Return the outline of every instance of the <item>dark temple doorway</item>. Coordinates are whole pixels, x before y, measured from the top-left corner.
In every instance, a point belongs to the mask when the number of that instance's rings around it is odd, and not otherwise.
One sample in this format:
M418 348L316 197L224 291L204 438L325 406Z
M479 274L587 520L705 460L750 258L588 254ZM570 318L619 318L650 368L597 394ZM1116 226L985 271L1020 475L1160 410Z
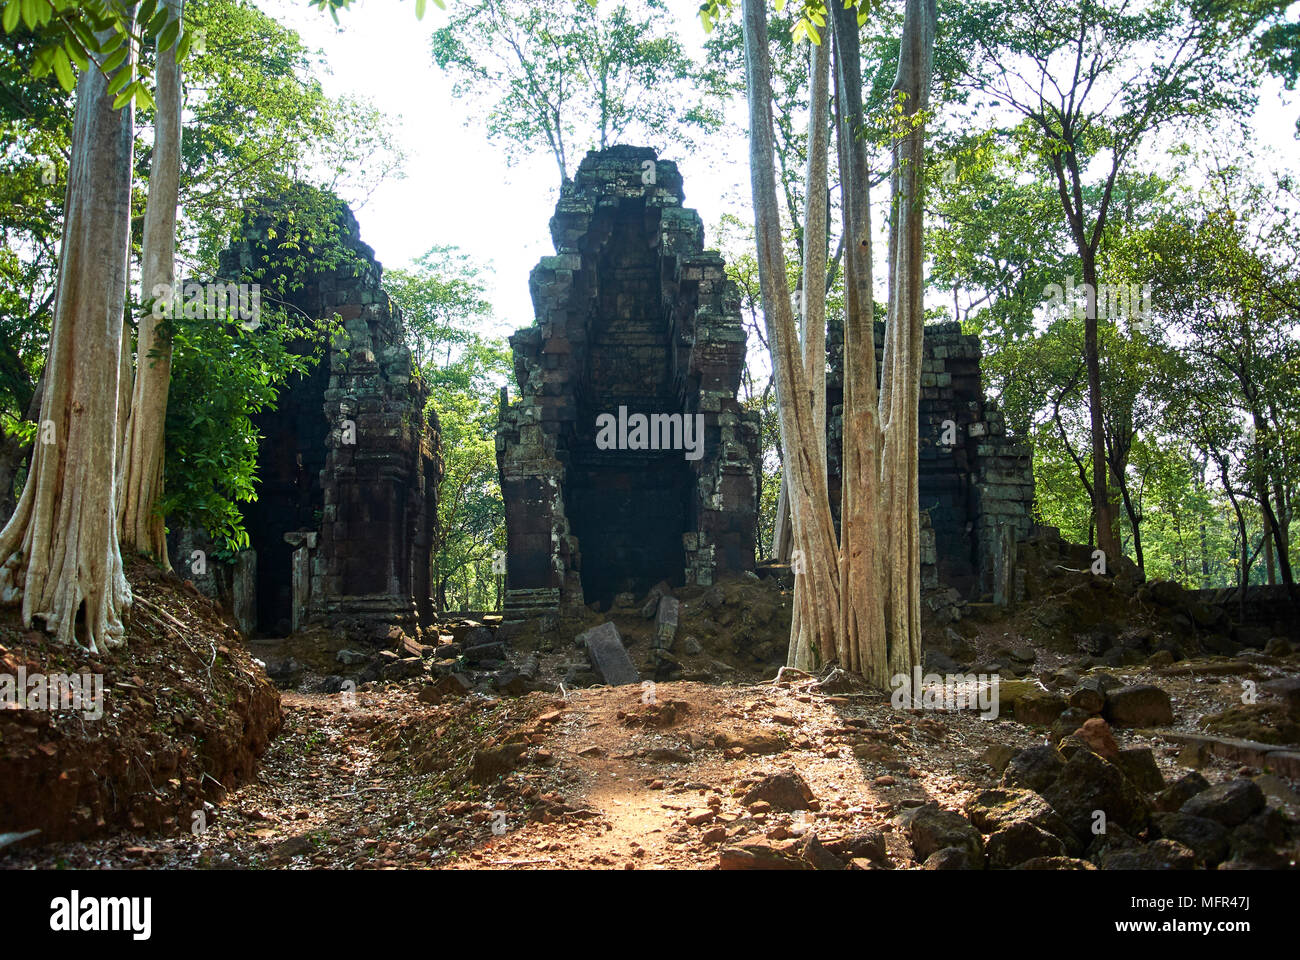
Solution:
M586 366L576 392L578 413L565 492L566 511L581 550L581 580L585 599L607 609L619 592L641 593L662 579L678 587L684 582L685 555L681 536L693 527L692 507L695 476L683 450L597 449L596 418L603 413L618 417L621 407L632 414L683 414L682 401L673 379L670 319L662 299L661 259L655 240L659 233L658 212L639 203L626 202L599 215L591 235L599 244L594 277L584 279L596 285L587 330Z
M259 432L257 499L245 506L243 513L252 548L257 552L256 629L265 636L287 636L292 624L292 547L284 540L284 534L302 530L319 530L323 499L321 476L327 452L325 438L330 429L323 412L323 398L329 377L328 363L316 363L305 376L293 375L280 391L276 409L264 411L253 419Z

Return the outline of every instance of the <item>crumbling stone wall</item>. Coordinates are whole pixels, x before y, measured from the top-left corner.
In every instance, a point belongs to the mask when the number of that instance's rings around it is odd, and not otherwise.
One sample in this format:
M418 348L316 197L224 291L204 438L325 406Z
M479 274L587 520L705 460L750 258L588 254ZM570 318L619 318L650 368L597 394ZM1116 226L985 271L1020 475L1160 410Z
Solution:
M923 587L934 587L942 583L970 597L987 596L997 602L1015 599L1015 543L1029 536L1033 523L1034 486L1031 447L1008 437L1002 412L984 394L980 371L981 350L978 336L962 334L958 322L932 324L925 327L918 424L922 570ZM843 381L842 330L832 325L828 342L828 454L832 508L838 525L840 495ZM884 324L875 324L877 370L883 369Z
M682 179L675 165L646 148L618 147L586 155L573 181L565 185L550 225L556 256L544 257L529 277L536 321L510 338L521 396L502 407L496 443L508 534L505 615L526 616L595 601L607 605L618 592L643 591L656 582L711 584L719 574L753 568L759 453L757 416L743 410L736 398L746 349L737 296L718 253L704 250L700 216L683 206ZM619 418L658 414L701 415L704 428L703 454L691 461L681 449L603 449L598 443L597 418L605 414Z
M335 227L346 256L315 266L276 269L273 237L286 235L275 208L245 220L241 237L220 255L220 273L227 278L288 276L283 289L262 289L263 302L279 301L299 317L318 323L340 322L323 359L306 374L289 378L274 408L254 418L262 436L258 454L259 498L245 509L245 520L256 555L257 627L276 636L314 621L379 638L395 626L418 637L420 620L433 617L428 565L441 469L437 414L425 414L428 392L413 374L401 313L381 287L382 267L359 237L359 226L349 209L339 202Z

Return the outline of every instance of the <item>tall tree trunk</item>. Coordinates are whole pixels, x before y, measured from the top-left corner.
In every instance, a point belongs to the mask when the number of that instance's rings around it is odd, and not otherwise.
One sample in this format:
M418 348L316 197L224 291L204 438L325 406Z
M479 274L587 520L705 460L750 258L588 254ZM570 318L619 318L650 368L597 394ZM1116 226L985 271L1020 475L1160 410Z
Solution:
M33 449L33 443L20 441L17 436L7 434L0 439L0 523L6 522L13 513L17 501L14 493L15 483L19 470Z
M824 465L826 461L826 377L825 344L826 340L825 285L827 253L825 241L828 217L828 205L826 192L829 136L826 108L829 101L830 44L824 40L820 45L813 45L810 58L808 159L806 173L803 268L800 297L804 378L809 392L807 401L812 413L812 436L807 439L811 455ZM812 618L804 615L808 605L818 601L809 593L807 580L797 574L794 580L795 635L809 627ZM827 475L824 469L814 481L813 495L819 503L828 503ZM782 497L778 504L778 518L782 509L788 512L791 505L783 483ZM795 647L811 645L811 637L804 637L802 641L796 639Z
M1138 513L1126 481L1117 475L1115 484L1121 495L1124 508L1132 530L1134 554L1141 579L1145 580L1145 560L1141 537L1141 518Z
M805 579L802 597L808 598L795 615L800 619L792 638L790 664L805 667L835 659L839 601L833 523L826 495L826 464L815 443L813 411L808 401L808 385L801 359L782 246L779 202L775 183L770 74L765 0L743 0L743 24L750 121L750 158L760 283L765 322L772 358L788 493L800 567L796 575Z
M790 563L792 548L789 507L786 484L784 478L784 469L782 475L772 536L772 541L770 554L778 563Z
M1266 583L1271 586L1276 584L1276 569L1273 550L1272 533L1269 521L1269 513L1265 510L1261 510L1264 534L1264 551Z
M1093 509L1097 527L1097 545L1105 554L1108 569L1122 555L1114 527L1114 519L1108 484L1108 466L1105 449L1105 437L1100 370L1097 305L1098 278L1094 253L1085 246L1081 251L1082 275L1087 288L1093 291L1085 318L1085 364L1087 373L1091 444Z
M809 396L809 370L798 362L781 239L774 174L766 22L763 0L743 0L743 20L750 113L751 166L761 289L772 355L794 537L800 553L800 584L791 637L789 665L809 669L835 659L879 688L889 685L890 671L908 673L919 660L919 547L916 458L921 332L921 229L919 193L924 131L917 127L900 139L894 178L904 216L894 218L898 241L891 267L897 323L892 324L891 439L882 436L875 359L868 180L865 147L860 137L863 115L857 13L830 4L831 30L834 39L837 143L843 195L846 289L843 472L840 550L835 554L833 525L824 491L825 461ZM911 115L927 104L936 13L933 0L912 0L907 7L897 85ZM888 471L882 473L882 443L892 443ZM806 195L813 198L825 186L810 181ZM884 579L886 551L890 556L889 580ZM821 171L810 161L810 179Z
M859 34L856 11L832 3L829 21L834 42L837 152L840 170L844 249L845 308L843 326L844 370L839 568L841 601L840 637L837 650L841 663L883 689L889 683L886 629L880 460L881 450L875 346L869 186L865 146L862 139L863 116Z
M824 41L812 48L810 59L808 161L805 181L809 191L806 196L804 231L804 257L802 286L803 354L805 374L810 392L816 433L814 439L823 461L826 456L826 296L828 197L825 186L828 178L828 127L827 106L829 102L830 44Z
M135 550L154 556L165 568L169 568L164 519L155 507L163 489L164 428L170 381L172 345L169 335L153 311L146 311L140 321L137 348L137 371L123 446L123 483L117 510L122 549ZM158 54L155 135L148 196L144 219L141 270L144 303L165 290L169 300L174 281L176 225L180 168L182 91L175 43L171 48ZM181 19L183 0L165 0L169 19Z
M935 0L907 0L898 70L893 90L899 98L906 129L895 138L891 222L891 286L880 405L884 437L882 473L887 511L887 622L890 673L908 673L921 657L918 450L917 442L924 317L923 290L923 193L925 154L924 112L929 106L933 50L937 17Z
M104 73L94 68L84 71L78 83L56 296L39 422L52 425L53 443L37 442L28 478L14 515L0 534L0 601L20 602L24 626L39 618L60 643L73 643L78 615L84 615L84 643L92 650L120 645L124 632L122 614L132 600L124 574L115 523L119 356L127 284L134 116L133 103L115 110ZM132 67L130 55L119 71Z

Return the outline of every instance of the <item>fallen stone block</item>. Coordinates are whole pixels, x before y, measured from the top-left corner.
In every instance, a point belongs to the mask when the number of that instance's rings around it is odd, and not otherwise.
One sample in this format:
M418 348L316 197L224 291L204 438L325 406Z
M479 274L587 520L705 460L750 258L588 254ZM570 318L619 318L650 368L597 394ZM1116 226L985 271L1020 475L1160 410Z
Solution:
M666 594L659 599L656 622L655 647L669 652L673 646L679 622L680 608L680 603L676 598Z
M585 647L593 670L602 683L612 686L640 683L640 676L628 655L616 626L611 622L606 622L579 635L578 642Z

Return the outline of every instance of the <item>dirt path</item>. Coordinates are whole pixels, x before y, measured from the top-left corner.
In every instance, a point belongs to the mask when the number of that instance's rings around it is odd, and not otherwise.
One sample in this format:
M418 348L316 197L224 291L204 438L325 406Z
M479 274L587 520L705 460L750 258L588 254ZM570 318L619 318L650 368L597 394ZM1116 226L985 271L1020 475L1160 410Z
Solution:
M436 705L418 702L413 686L351 695L284 693L285 728L264 759L258 779L192 816L193 832L171 837L55 845L10 857L7 866L281 868L706 868L718 865L720 845L761 840L781 843L814 831L820 841L845 847L874 836L894 866L912 866L910 849L890 822L903 809L933 800L955 810L993 775L981 757L990 745L1027 746L1042 736L1008 718L988 723L969 713L919 715L894 712L884 696L869 694L824 695L803 684L722 686L683 682L646 687L600 688L499 700L476 696ZM788 768L797 771L814 794L807 810L784 812L742 800L761 778ZM1153 745L1167 773L1174 773L1173 749L1123 734L1124 745ZM499 770L483 763L495 750L510 758Z

